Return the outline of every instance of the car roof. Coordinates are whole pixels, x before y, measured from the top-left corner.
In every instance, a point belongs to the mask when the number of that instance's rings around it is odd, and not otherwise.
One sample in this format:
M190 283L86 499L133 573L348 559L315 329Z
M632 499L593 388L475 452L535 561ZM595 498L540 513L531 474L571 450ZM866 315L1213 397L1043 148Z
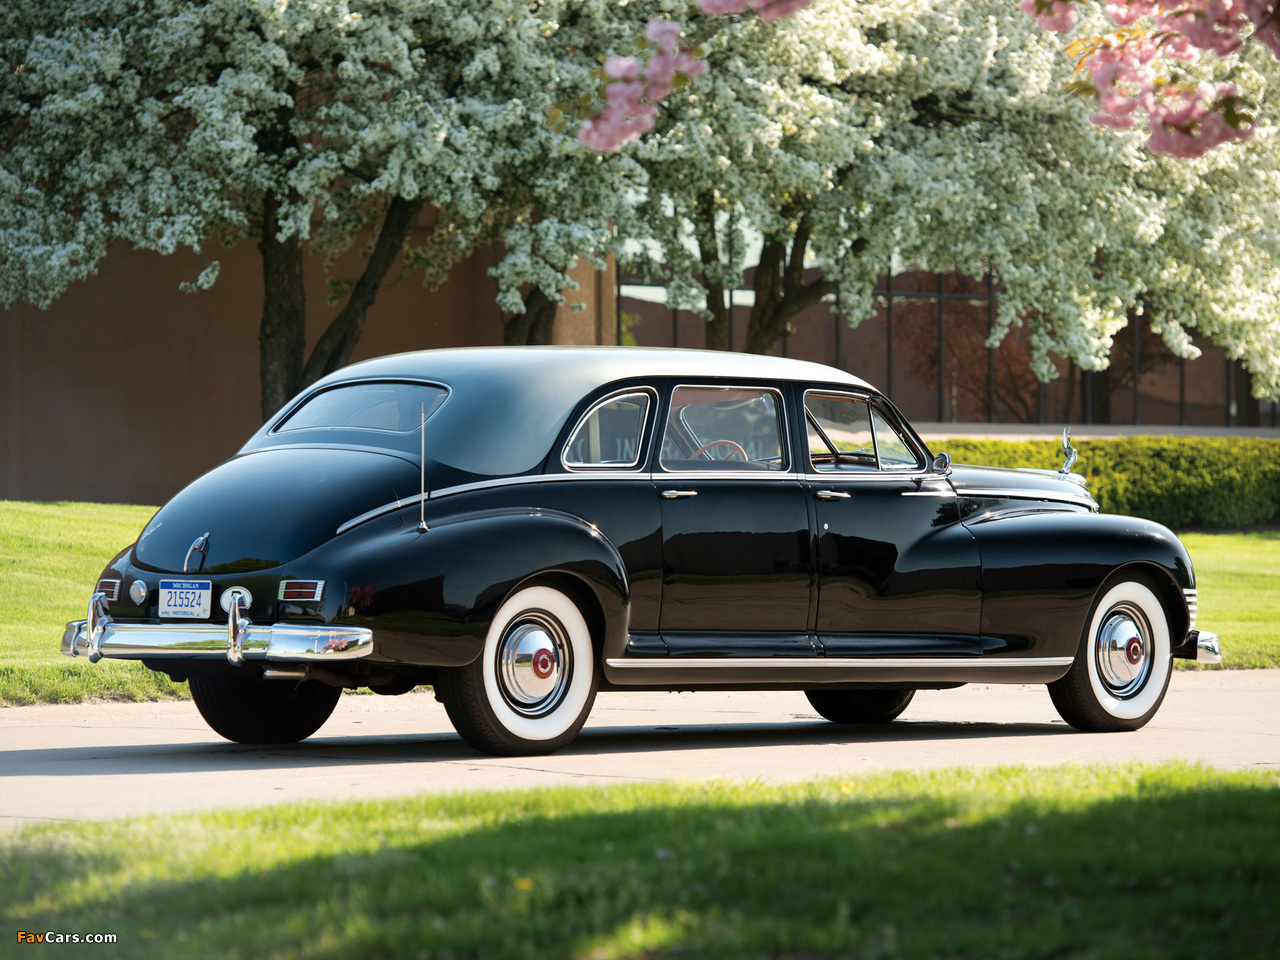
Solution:
M728 378L833 383L872 389L866 382L837 368L802 360L725 351L664 348L594 346L511 346L437 349L391 355L352 364L323 379L317 386L363 378L403 378L435 380L459 387L486 378L550 382L579 399L597 386L625 379L653 377Z
M426 422L424 436L368 433L363 441L417 459L420 442L425 445L428 460L452 472L453 481L524 474L539 468L575 408L584 398L610 384L631 384L664 378L693 383L730 379L762 385L768 382L794 381L872 389L861 380L837 369L810 362L758 355L691 349L564 346L450 348L392 355L353 364L326 376L285 407L242 448L242 454L270 446L339 442L331 430L301 430L273 436L274 427L307 397L336 385L369 380L423 380L448 386L450 394Z

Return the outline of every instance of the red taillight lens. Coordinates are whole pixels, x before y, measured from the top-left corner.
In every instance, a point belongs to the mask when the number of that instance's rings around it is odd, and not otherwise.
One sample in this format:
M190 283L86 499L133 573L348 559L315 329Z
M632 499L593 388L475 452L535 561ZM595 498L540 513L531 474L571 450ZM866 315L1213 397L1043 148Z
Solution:
M96 592L104 594L108 601L113 602L118 600L122 581L117 579L100 579L97 583Z
M289 602L300 602L307 603L318 602L323 598L324 581L314 580L284 580L280 582L278 600Z

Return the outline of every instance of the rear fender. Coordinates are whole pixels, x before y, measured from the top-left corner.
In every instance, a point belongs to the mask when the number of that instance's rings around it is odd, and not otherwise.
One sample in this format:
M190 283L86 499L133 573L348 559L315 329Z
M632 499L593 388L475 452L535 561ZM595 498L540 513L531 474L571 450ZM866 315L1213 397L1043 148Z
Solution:
M534 581L557 581L584 610L599 649L621 651L625 646L631 591L618 550L591 524L570 514L533 508L512 508L463 513L431 521L427 531L419 531L415 511L403 511L360 525L308 556L288 565L296 576L318 577L323 569L332 571L331 588L326 588L326 620L373 629L376 660L433 666L458 666L472 661L481 651L488 628L502 602L522 585Z

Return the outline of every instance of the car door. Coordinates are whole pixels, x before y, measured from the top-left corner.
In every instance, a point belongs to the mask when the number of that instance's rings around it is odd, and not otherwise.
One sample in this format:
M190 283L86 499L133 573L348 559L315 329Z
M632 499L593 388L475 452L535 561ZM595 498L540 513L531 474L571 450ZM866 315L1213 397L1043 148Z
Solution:
M788 443L782 390L772 386L690 385L675 385L667 407L658 461L653 475L661 505L663 572L660 630L671 656L815 656L817 649L807 629L813 578L808 494L795 471Z
M895 411L875 398L844 391L807 390L803 397L808 463L806 478L816 507L818 568L816 632L827 656L900 655L980 655L981 576L978 550L970 533L959 523L956 495L944 475L927 469L925 452L896 423Z

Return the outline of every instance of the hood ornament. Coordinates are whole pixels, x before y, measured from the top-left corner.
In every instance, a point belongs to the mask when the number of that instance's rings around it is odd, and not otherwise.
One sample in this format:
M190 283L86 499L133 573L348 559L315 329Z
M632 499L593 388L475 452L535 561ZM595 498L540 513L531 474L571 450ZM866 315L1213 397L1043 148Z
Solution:
M1071 469L1078 457L1078 453L1072 445L1070 441L1070 426L1066 426L1063 431L1061 445L1062 453L1066 460L1062 467L1059 469L1058 473L1064 475L1071 475Z
M192 559L193 554L198 553L201 555L200 567L202 567L206 557L206 553L210 532L206 532L203 536L197 537L189 549L184 560L183 568L183 572L189 572L189 565Z

